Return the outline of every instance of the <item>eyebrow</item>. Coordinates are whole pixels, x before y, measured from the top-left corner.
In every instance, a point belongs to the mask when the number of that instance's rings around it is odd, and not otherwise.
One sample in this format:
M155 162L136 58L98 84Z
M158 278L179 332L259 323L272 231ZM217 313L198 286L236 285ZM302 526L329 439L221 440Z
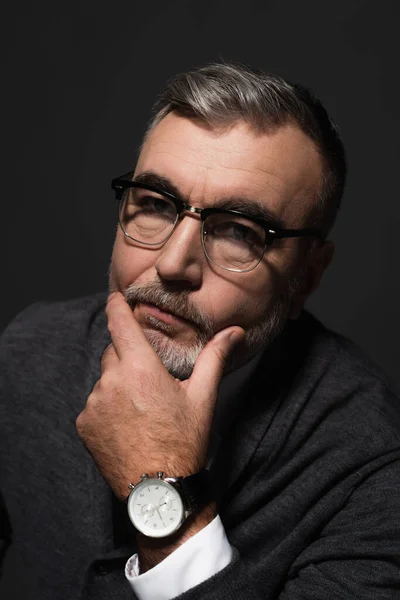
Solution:
M265 221L274 229L285 229L285 224L280 217L279 217L263 205L260 201L251 199L244 197L230 196L219 200L212 206L225 210L229 210L242 212L251 217ZM136 176L133 181L154 187L161 192L165 192L186 203L186 200L182 198L178 188L167 178L152 171L145 171Z

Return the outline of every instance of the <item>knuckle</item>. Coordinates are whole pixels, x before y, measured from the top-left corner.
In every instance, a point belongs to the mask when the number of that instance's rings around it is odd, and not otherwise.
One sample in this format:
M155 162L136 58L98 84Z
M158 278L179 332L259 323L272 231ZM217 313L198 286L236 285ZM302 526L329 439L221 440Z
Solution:
M92 391L89 395L86 402L85 410L86 414L90 414L95 408L95 407L98 403L99 399L101 396L100 392L101 382L102 381L98 380L95 385Z
M100 388L105 391L111 392L116 387L116 383L115 378L112 373L105 371L102 375L99 381L99 388Z
M117 306L112 312L107 314L108 321L107 322L108 329L110 332L115 332L119 329L120 329L121 318L122 316L121 311Z
M117 325L115 315L113 314L109 315L108 316L108 322L107 324L108 330L112 336L114 332L115 333Z
M107 314L112 313L114 309L115 310L117 303L116 301L118 297L118 293L112 293L108 296L105 308L106 315Z
M101 367L102 373L105 369L108 361L109 355L107 352L108 349L106 349L106 350L103 354L101 358Z
M111 355L111 354L113 350L113 346L112 342L110 342L105 349L102 355L102 359L106 358Z
M87 400L88 403L88 401L91 396L96 394L97 393L98 393L100 386L100 380L97 380L94 385L92 389L92 391Z
M78 432L80 435L84 433L86 420L85 410L83 410L77 417L75 423L76 428Z

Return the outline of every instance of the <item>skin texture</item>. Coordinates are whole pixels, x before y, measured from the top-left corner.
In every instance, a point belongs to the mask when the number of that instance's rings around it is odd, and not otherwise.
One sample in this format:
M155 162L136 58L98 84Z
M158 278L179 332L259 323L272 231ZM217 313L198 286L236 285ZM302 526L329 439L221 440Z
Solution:
M305 253L304 241L297 239L282 240L269 250L258 267L249 273L232 273L210 265L201 248L199 216L186 213L169 240L161 247L150 249L130 242L118 228L110 272L110 287L117 292L111 295L106 309L112 342L102 359L102 374L77 421L77 430L103 477L120 499L127 497L129 481L137 482L144 471L153 476L159 469L171 476L191 474L204 467L218 385L234 346L243 342L245 333L265 319L279 297L287 291L289 282L301 272L301 280L286 309L285 318L297 318L308 296L317 286L333 255L333 243L327 242L319 245L310 253ZM147 138L137 164L135 174L151 171L171 180L184 200L195 207L213 206L221 199L233 195L247 198L249 202L259 202L283 220L286 228L307 227L307 218L321 185L322 171L320 158L314 144L295 125L288 125L270 134L256 134L243 121L221 130L213 130L193 121L171 113L157 125ZM154 282L185 291L191 305L209 317L214 325L214 335L200 353L191 376L182 382L166 370L149 339L169 344L178 351L191 346L196 340L197 330L190 322L172 318L169 328L160 327L149 318L152 308L142 303L130 307L122 294L133 283L145 285ZM211 521L217 512L212 504L192 518L171 538L154 541L138 536L139 558L142 572L148 570Z

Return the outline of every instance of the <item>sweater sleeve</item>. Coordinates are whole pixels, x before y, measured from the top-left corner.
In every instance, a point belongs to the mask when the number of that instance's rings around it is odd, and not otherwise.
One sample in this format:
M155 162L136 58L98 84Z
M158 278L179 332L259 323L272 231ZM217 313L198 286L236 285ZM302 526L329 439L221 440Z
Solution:
M391 599L400 598L400 460L397 459L378 469L354 489L346 504L325 527L318 539L314 540L299 557L295 565L296 576L287 581L279 600L305 599L326 600L343 598L352 599Z
M294 563L279 591L269 591L259 585L257 573L261 575L259 580L264 580L264 557L259 555L250 570L241 559L238 551L234 549L233 560L224 569L206 581L179 596L179 600L216 600L232 598L237 600L393 600L400 597L400 460L393 460L372 474L353 490L344 506L323 529L317 539L312 540Z

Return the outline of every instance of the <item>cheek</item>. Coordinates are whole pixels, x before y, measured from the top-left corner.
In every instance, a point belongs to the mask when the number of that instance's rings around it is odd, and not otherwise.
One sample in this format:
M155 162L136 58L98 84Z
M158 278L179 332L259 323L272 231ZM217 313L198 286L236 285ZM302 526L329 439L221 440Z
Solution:
M242 326L245 330L253 326L263 320L268 309L272 306L274 298L269 280L259 274L257 278L252 278L241 275L234 275L242 278L238 284L237 279L232 281L214 280L213 285L209 285L209 290L203 307L209 315L213 318L218 330L233 325L237 325Z
M110 280L112 287L121 291L139 278L144 272L154 268L157 259L158 253L154 251L133 246L126 242L125 237L118 232L114 246L112 255L110 273Z

